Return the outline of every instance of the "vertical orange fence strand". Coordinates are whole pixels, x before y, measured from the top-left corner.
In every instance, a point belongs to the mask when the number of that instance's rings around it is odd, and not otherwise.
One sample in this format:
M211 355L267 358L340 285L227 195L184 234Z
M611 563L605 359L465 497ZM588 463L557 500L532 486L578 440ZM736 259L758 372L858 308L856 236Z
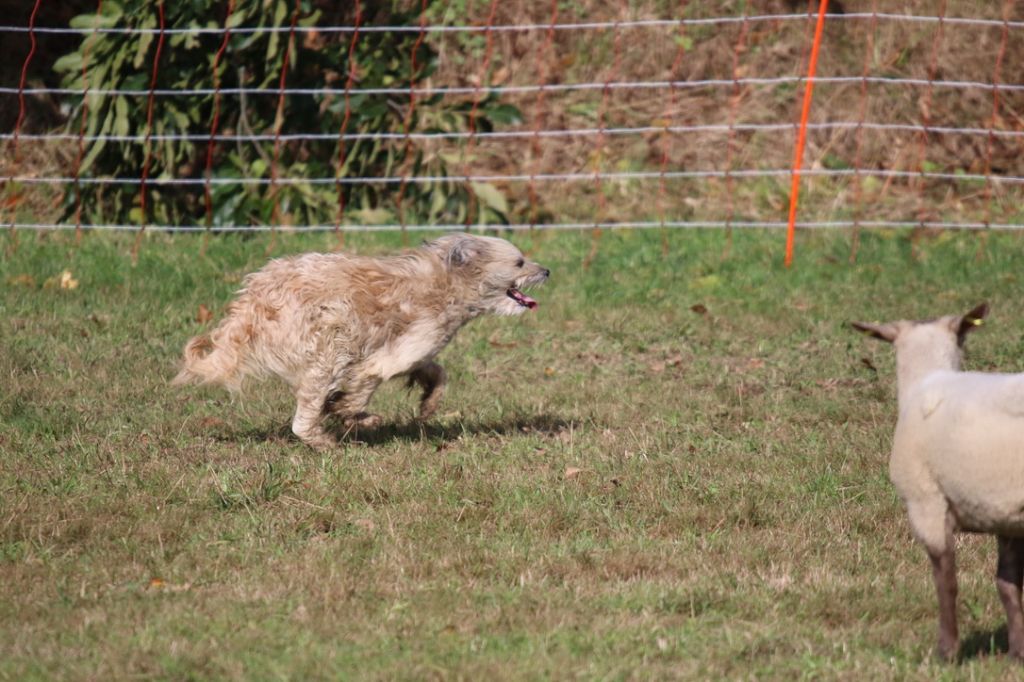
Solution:
M931 117L931 107L937 68L937 64L939 47L943 37L944 20L947 9L947 0L942 0L938 13L938 23L933 40L928 69L926 90L919 100L922 130L918 137L918 154L917 171L920 175L917 184L917 214L919 226L911 232L911 251L914 258L918 257L917 246L918 238L923 230L928 211L926 207L925 194L926 179L922 175L926 171L927 159L927 147Z
M202 242L201 253L205 253L212 224L212 206L211 185L213 154L215 146L215 140L218 130L220 114L221 82L219 71L220 63L229 43L231 33L230 28L230 22L234 7L234 0L229 0L224 21L224 34L222 42L215 55L212 68L214 89L211 127L206 152L204 194L206 221L206 231Z
M13 134L13 159L16 164L19 159L19 138L20 130L26 114L24 92L28 69L37 49L37 41L34 29L37 15L41 4L41 0L36 0L29 18L29 29L30 49L22 66L18 93L19 111Z
M295 7L292 15L289 33L283 54L281 72L279 82L279 93L275 117L273 154L271 159L269 193L272 202L271 219L271 237L266 250L268 256L272 251L276 242L276 229L281 223L278 178L278 165L280 154L281 130L283 126L287 76L292 50L295 43L295 31L301 7L300 0L296 0Z
M151 141L155 94L160 58L162 53L165 37L165 25L164 4L162 0L157 5L159 24L159 34L155 53L153 61L147 105L147 112L146 131L144 143L145 149L145 155L140 184L140 226L138 230L132 252L132 263L137 263L138 255L147 222L147 203L146 184L152 159L152 146Z
M102 11L102 0L98 0L93 28L93 33L83 42L83 55L81 76L83 88L81 114L76 154L73 166L73 171L75 198L75 233L76 243L80 243L82 236L82 224L81 220L82 204L80 181L81 164L85 153L84 137L87 129L89 88L88 69L90 50L98 37L99 23Z
M621 64L621 32L619 26L621 19L628 11L628 4L624 0L620 5L619 18L613 24L613 65L605 81L600 105L598 109L597 138L594 166L595 170L594 176L598 207L592 234L591 248L583 263L584 269L588 268L596 256L602 232L601 223L607 218L607 201L603 192L602 169L606 144L605 131L611 91L610 85L619 75Z
M1000 92L999 87L1001 79L1002 65L1004 61L1007 47L1010 11L1013 0L1004 0L1003 11L1003 21L999 46L992 79L992 113L988 129L984 170L984 174L986 178L985 197L986 206L984 222L987 228L991 224L993 196L993 184L991 172L991 166L996 128L1000 117Z
M815 31L808 67L807 79L805 88L793 166L789 213L787 227L787 236L784 265L788 268L792 266L795 237L795 228L800 182L800 173L806 138L807 123L812 99L814 80L825 18L828 4L828 0L820 0Z
M862 214L862 204L863 184L861 174L861 158L863 142L863 126L866 118L868 103L868 87L867 78L869 74L874 52L874 41L877 28L877 0L873 0L871 21L867 34L866 46L862 68L860 91L861 95L854 157L854 197L853 226L851 234L851 248L849 258L850 264L855 263L859 244L859 231Z
M673 61L669 68L668 77L670 83L669 92L669 101L664 111L662 123L664 128L661 140L661 147L660 170L658 188L658 204L659 218L661 225L661 237L662 255L667 256L669 252L668 230L665 225L666 217L666 175L672 141L672 134L671 129L678 104L677 89L676 83L680 78L679 71L686 53L685 44L685 24L681 20L678 25L677 42L677 50ZM684 1L680 9L680 16L685 12L687 2Z
M360 0L355 0L355 10L354 29L348 51L347 75L344 94L344 110L343 119L339 130L338 145L338 161L336 173L337 197L338 207L335 225L335 231L339 249L344 243L344 234L341 230L341 224L344 219L345 206L344 187L340 181L345 171L345 166L347 159L347 151L344 137L346 133L351 115L350 93L357 74L357 65L355 59L355 51L362 20L362 6Z
M530 231L534 231L537 221L537 201L535 176L542 161L542 152L539 133L543 123L544 113L543 106L546 93L545 86L549 78L551 69L546 65L551 63L555 57L553 49L554 36L558 13L558 0L551 0L551 17L543 53L537 50L537 70L539 87L534 108L531 144L531 151L533 156L527 190L530 207Z
M409 105L403 123L405 138L403 161L403 174L396 197L396 206L402 237L402 244L407 246L408 240L404 207L404 194L408 183L411 163L409 156L412 150L412 139L410 135L416 105L417 69L417 52L425 39L426 31L426 20L427 0L421 0L421 7L419 24L420 30L412 49L410 68Z
M34 30L36 17L42 0L36 0L29 21L29 30L30 48L22 67L18 93L19 107L19 113L17 118L13 135L12 158L16 167L19 160L19 151L18 140L21 126L25 117L25 110L24 91L28 69L36 51L37 43ZM3 203L8 203L11 211L11 220L10 231L12 248L16 248L17 242L17 235L16 231L18 195L15 191L13 196Z
M463 150L463 172L466 177L470 176L470 166L476 141L476 119L478 115L480 91L488 77L488 72L493 53L493 27L498 1L492 0L490 5L485 32L485 51L474 92L472 103L468 118L469 137ZM467 180L468 198L464 223L467 231L472 223L474 205L477 207L476 194L471 182Z
M749 25L746 14L744 15L737 41L734 47L732 75L733 79L733 93L730 104L726 151L725 180L728 209L725 229L726 233L726 245L723 257L727 258L731 252L733 239L732 230L732 225L735 215L735 199L733 189L733 177L732 170L735 154L735 126L740 102L743 95L743 90L738 81L740 74L740 62L745 43Z

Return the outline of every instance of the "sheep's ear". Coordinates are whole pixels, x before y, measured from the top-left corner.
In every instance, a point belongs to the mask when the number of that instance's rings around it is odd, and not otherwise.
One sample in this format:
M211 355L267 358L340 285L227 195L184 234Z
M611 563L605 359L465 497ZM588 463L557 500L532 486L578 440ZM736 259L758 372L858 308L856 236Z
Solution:
M955 320L955 327L959 340L962 343L967 333L982 325L984 319L988 313L988 303L982 303L961 317Z
M895 340L898 335L898 327L892 323L875 324L871 323L855 322L850 323L855 329L875 338L891 343Z

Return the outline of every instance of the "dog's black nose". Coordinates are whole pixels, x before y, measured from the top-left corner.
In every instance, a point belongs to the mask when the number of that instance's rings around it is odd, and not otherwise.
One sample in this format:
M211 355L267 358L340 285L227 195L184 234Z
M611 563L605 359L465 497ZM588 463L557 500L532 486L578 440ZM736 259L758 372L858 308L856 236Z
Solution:
M547 278L550 276L550 270L546 268L544 268L543 271L544 277Z

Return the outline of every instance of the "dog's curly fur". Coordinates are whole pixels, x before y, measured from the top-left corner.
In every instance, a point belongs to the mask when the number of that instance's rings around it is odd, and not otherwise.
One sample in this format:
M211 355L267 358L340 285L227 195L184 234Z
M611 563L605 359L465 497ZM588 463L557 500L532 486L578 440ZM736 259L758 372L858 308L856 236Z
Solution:
M192 338L184 348L184 366L171 383L216 383L238 392L248 376L277 375L291 386L298 401L291 429L303 442L320 449L336 442L324 427L327 415L338 415L348 427L374 428L382 419L365 411L380 382L401 375L423 388L419 417L426 420L437 408L445 381L445 372L433 359L465 323L482 314L515 315L537 305L519 290L546 281L550 271L528 260L513 244L501 239L459 233L441 237L405 254L380 258L314 253L273 260L260 271L250 274L220 324L208 334Z

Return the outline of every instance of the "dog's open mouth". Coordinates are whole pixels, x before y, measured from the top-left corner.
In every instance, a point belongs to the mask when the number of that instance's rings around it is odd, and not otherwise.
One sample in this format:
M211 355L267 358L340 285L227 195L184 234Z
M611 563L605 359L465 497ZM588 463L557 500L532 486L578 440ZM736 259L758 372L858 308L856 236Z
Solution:
M531 309L537 308L538 304L534 299L524 294L518 289L514 287L510 287L507 291L507 295L519 305Z

